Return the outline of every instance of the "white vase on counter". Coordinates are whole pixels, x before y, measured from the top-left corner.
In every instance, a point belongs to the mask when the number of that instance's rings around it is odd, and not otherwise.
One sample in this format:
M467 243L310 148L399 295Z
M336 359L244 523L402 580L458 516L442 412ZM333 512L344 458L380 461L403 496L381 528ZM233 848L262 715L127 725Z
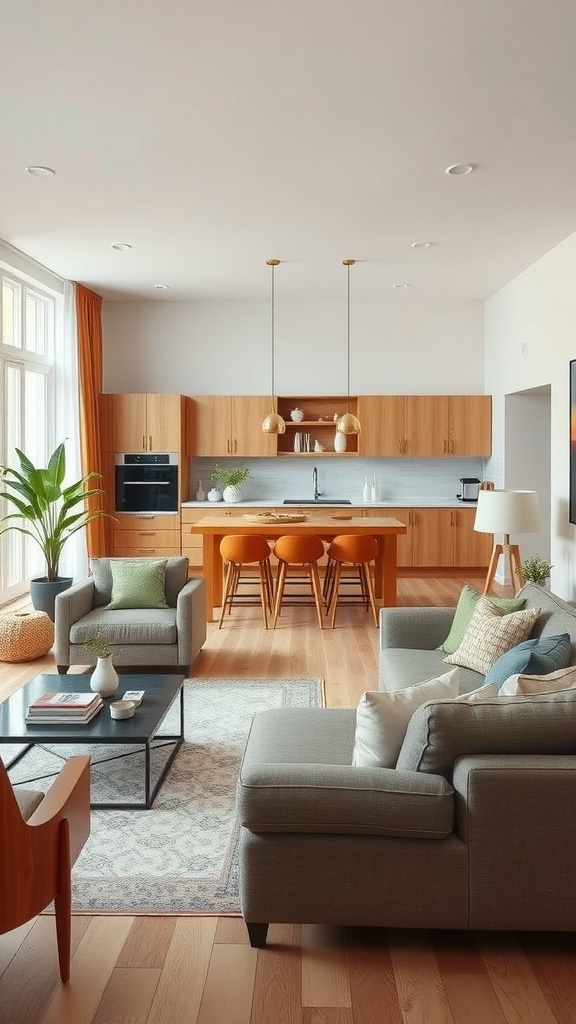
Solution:
M207 497L208 501L213 502L217 502L222 501L222 493L215 488L213 488L208 492Z
M225 502L236 503L242 500L242 494L241 487L237 485L229 485L224 488L223 494L223 498Z

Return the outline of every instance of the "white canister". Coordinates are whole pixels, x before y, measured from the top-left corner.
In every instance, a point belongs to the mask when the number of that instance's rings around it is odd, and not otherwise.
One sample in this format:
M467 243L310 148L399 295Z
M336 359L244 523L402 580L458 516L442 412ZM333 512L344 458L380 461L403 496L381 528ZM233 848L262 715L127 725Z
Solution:
M292 421L298 423L303 421L304 415L303 411L297 407L290 412L290 416Z
M334 438L334 450L341 453L346 451L347 447L347 436L343 433L336 431Z
M208 501L213 502L217 502L222 501L222 493L215 488L213 488L208 492L207 497Z

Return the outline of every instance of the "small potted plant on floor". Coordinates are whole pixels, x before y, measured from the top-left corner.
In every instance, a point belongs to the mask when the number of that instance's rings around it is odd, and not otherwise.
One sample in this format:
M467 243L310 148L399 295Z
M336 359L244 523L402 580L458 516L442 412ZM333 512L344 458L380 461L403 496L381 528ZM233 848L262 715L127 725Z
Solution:
M242 500L242 485L249 476L250 470L245 467L237 467L229 469L224 469L220 465L216 464L211 474L211 480L216 486L221 485L223 489L223 497L224 501L234 503Z
M109 696L116 692L119 684L119 678L112 662L113 652L108 640L100 633L95 633L86 637L83 643L84 647L97 655L96 666L91 676L90 683L91 689L103 696Z
M550 576L550 571L553 566L549 562L538 555L534 555L523 561L520 566L520 574L527 583L528 581L545 586Z
M102 488L86 487L90 481L101 476L93 471L70 485L64 486L66 468L64 442L51 454L47 468L37 468L19 448L15 449L19 462L19 470L9 466L0 466L0 483L4 488L0 494L17 509L0 519L0 534L11 529L32 538L41 548L46 562L46 575L31 580L30 592L33 605L38 610L45 611L53 620L56 595L71 586L72 578L59 576L59 563L62 550L66 541L96 518L107 514L101 509L91 512L85 506L86 499L103 492Z

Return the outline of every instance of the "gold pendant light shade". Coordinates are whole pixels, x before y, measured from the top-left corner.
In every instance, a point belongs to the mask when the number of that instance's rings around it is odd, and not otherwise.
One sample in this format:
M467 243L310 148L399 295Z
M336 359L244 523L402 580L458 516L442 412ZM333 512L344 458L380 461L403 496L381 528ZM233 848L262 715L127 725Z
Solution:
M284 420L277 412L271 412L262 422L261 428L264 433L277 435L280 434L284 434L286 430L286 425Z
M349 411L337 420L336 427L336 432L348 435L360 434L361 430L361 425L359 419Z
M264 418L260 427L264 433L275 435L286 433L286 425L284 419L274 410L275 398L275 268L280 264L280 260L276 259L268 259L266 262L271 269L271 390L272 412Z
M361 433L361 425L359 419L350 412L350 333L351 315L350 317L351 306L350 273L351 267L357 262L353 259L346 259L342 261L347 270L347 412L336 421L336 432L346 435L353 435Z

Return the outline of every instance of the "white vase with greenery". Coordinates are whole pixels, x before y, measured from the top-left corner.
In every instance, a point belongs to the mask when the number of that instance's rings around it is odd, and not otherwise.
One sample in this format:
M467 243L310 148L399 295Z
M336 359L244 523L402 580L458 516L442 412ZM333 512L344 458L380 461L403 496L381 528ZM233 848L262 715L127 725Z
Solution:
M245 467L237 467L230 469L225 469L216 463L211 475L211 480L216 485L221 485L223 488L223 500L230 503L236 503L242 500L243 494L242 489L242 485L249 476L249 469Z
M119 685L119 678L113 663L112 651L106 639L98 633L85 639L82 645L88 650L95 652L97 656L97 662L90 678L90 686L93 691L99 693L102 697L114 695Z

